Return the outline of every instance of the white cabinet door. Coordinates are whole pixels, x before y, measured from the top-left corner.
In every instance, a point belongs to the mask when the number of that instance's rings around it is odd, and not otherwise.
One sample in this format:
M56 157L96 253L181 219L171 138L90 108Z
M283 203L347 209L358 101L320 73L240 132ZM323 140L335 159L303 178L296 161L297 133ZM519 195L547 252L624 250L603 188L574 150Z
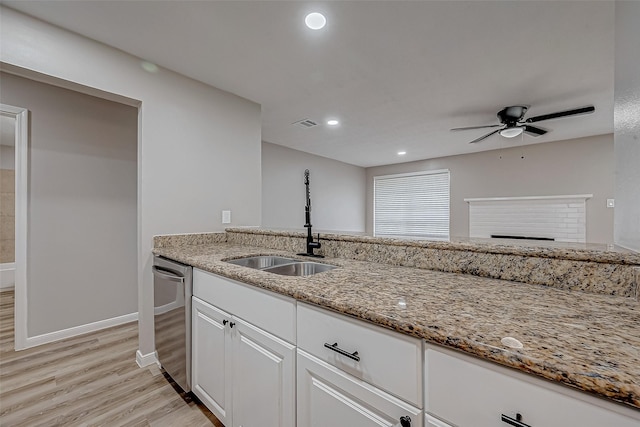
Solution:
M421 427L423 423L423 416L421 411L373 386L338 369L302 350L298 349L297 354L297 427L400 427L400 417L410 417L410 427Z
M192 391L212 412L225 426L232 426L232 418L231 409L232 405L231 380L231 354L232 350L230 328L227 326L231 318L229 314L194 297L192 299Z
M193 296L192 311L192 372L193 392L226 427L295 427L295 346L280 339Z
M233 426L238 427L295 427L295 346L288 343L240 319L232 317L233 365Z

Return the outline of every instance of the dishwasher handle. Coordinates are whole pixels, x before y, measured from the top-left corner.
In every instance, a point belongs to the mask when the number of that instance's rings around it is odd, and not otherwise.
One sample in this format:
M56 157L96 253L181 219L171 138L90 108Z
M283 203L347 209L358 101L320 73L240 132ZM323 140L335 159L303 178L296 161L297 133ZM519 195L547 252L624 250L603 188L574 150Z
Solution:
M180 283L184 283L184 278L185 277L176 275L171 272L161 269L153 265L152 270L152 271L154 275L163 279L171 281Z

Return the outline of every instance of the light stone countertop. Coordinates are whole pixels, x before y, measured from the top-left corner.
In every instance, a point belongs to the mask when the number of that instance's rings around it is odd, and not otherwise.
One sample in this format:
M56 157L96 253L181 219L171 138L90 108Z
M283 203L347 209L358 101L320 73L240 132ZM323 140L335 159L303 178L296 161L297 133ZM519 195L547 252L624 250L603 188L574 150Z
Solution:
M431 342L460 350L487 360L610 399L640 410L640 304L635 299L555 289L547 287L460 274L334 258L313 259L341 267L308 277L288 277L230 264L222 261L252 255L281 255L300 259L290 252L228 243L156 248L152 252L207 271L285 295ZM525 344L522 350L509 349L501 344L501 339L508 336L513 337Z
M596 243L575 243L520 239L452 237L448 239L433 240L381 237L376 237L360 233L336 232L320 232L323 240L330 240L350 242L375 243L394 246L406 246L487 253L518 255L573 260L580 260L596 262L612 262L617 264L640 265L640 253L619 246ZM248 235L254 234L259 235L284 236L306 238L306 231L292 230L278 230L249 227L243 228L227 228L226 231ZM315 236L319 231L313 231Z

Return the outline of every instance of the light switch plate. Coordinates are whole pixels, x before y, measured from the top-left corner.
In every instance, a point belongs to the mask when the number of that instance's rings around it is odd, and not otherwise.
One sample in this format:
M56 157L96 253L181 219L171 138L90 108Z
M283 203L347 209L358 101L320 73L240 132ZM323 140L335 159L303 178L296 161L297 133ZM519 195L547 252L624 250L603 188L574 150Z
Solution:
M615 203L614 200L615 199L607 199L607 208L614 208Z
M231 223L231 211L229 210L223 210L222 213L222 222L223 224L227 224Z

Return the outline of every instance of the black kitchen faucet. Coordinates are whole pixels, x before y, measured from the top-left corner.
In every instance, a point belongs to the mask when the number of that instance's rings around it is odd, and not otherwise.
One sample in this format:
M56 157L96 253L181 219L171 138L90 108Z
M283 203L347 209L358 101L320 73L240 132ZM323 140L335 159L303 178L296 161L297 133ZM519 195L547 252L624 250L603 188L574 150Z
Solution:
M313 257L323 258L323 256L314 253L314 249L319 249L321 246L319 232L318 235L318 240L316 241L313 240L311 219L311 204L309 184L309 171L307 168L304 173L304 182L306 189L305 223L304 227L307 228L306 251L305 253L299 253L298 255Z

